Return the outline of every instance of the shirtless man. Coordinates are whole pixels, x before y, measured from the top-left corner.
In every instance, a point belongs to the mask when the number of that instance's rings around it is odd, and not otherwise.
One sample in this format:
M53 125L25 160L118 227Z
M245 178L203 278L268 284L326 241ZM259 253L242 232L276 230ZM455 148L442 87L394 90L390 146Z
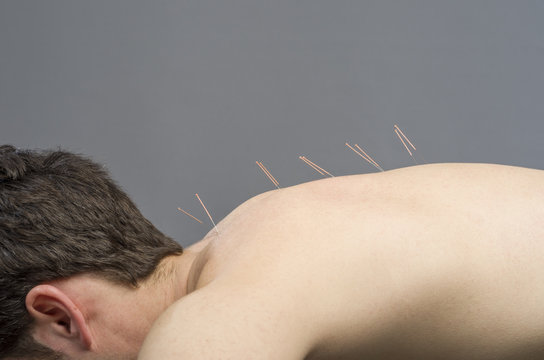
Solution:
M321 180L258 195L238 207L201 241L184 250L183 254L165 257L152 275L140 281L138 287L121 286L93 273L87 272L38 284L26 294L26 308L33 320L32 339L71 358L82 359L199 359L544 359L544 171L485 164L432 164L367 175L357 175Z

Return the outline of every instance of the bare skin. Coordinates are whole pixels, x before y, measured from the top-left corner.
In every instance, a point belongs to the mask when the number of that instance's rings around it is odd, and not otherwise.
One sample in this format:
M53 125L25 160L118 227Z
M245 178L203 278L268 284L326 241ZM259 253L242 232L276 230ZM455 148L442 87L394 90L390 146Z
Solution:
M368 175L357 175L316 181L262 194L245 202L218 224L219 237L213 229L204 239L186 249L182 256L165 258L156 273L137 288L125 288L88 273L40 285L30 290L25 302L30 315L35 319L34 338L44 345L63 352L70 359L237 359L315 359L543 359L544 351L544 171L496 165L472 164L433 164Z
M468 359L544 359L544 171L484 164L437 164L402 169L371 175L361 175L321 180L259 195L243 204L218 224L219 236L214 232L187 250L195 255L185 279L183 296L169 307L154 324L141 349L139 359Z

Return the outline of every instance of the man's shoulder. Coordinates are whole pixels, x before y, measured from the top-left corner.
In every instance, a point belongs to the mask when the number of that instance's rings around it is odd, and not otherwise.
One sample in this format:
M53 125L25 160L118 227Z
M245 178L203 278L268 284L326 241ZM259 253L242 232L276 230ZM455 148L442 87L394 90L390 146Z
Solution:
M205 287L194 292L172 304L156 321L146 339L139 355L139 359L197 359L201 360L222 358L243 359L301 359L308 353L311 342L311 327L307 319L302 318L304 312L297 311L295 304L288 304L281 294L275 294L266 287L246 284L242 281L225 280L218 278Z

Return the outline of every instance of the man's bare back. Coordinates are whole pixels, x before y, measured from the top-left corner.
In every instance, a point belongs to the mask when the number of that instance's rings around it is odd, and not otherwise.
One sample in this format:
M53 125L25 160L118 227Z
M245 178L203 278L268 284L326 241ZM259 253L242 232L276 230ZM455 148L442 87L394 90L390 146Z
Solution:
M341 177L317 181L259 195L243 204L226 217L205 239L192 246L200 252L190 272L187 288L190 294L173 304L156 322L142 348L140 359L427 359L535 359L544 357L544 174L541 170L482 164L435 164L401 169L378 174Z

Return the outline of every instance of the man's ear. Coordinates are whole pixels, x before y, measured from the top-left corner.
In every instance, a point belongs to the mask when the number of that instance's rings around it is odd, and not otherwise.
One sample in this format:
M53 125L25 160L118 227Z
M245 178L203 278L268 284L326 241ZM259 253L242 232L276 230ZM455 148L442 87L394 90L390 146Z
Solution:
M54 350L61 350L65 353L79 353L86 350L90 350L92 343L92 337L87 323L81 311L67 295L60 289L52 285L44 284L32 288L27 295L25 303L28 312L34 320L34 326L33 333L35 340L48 347Z

